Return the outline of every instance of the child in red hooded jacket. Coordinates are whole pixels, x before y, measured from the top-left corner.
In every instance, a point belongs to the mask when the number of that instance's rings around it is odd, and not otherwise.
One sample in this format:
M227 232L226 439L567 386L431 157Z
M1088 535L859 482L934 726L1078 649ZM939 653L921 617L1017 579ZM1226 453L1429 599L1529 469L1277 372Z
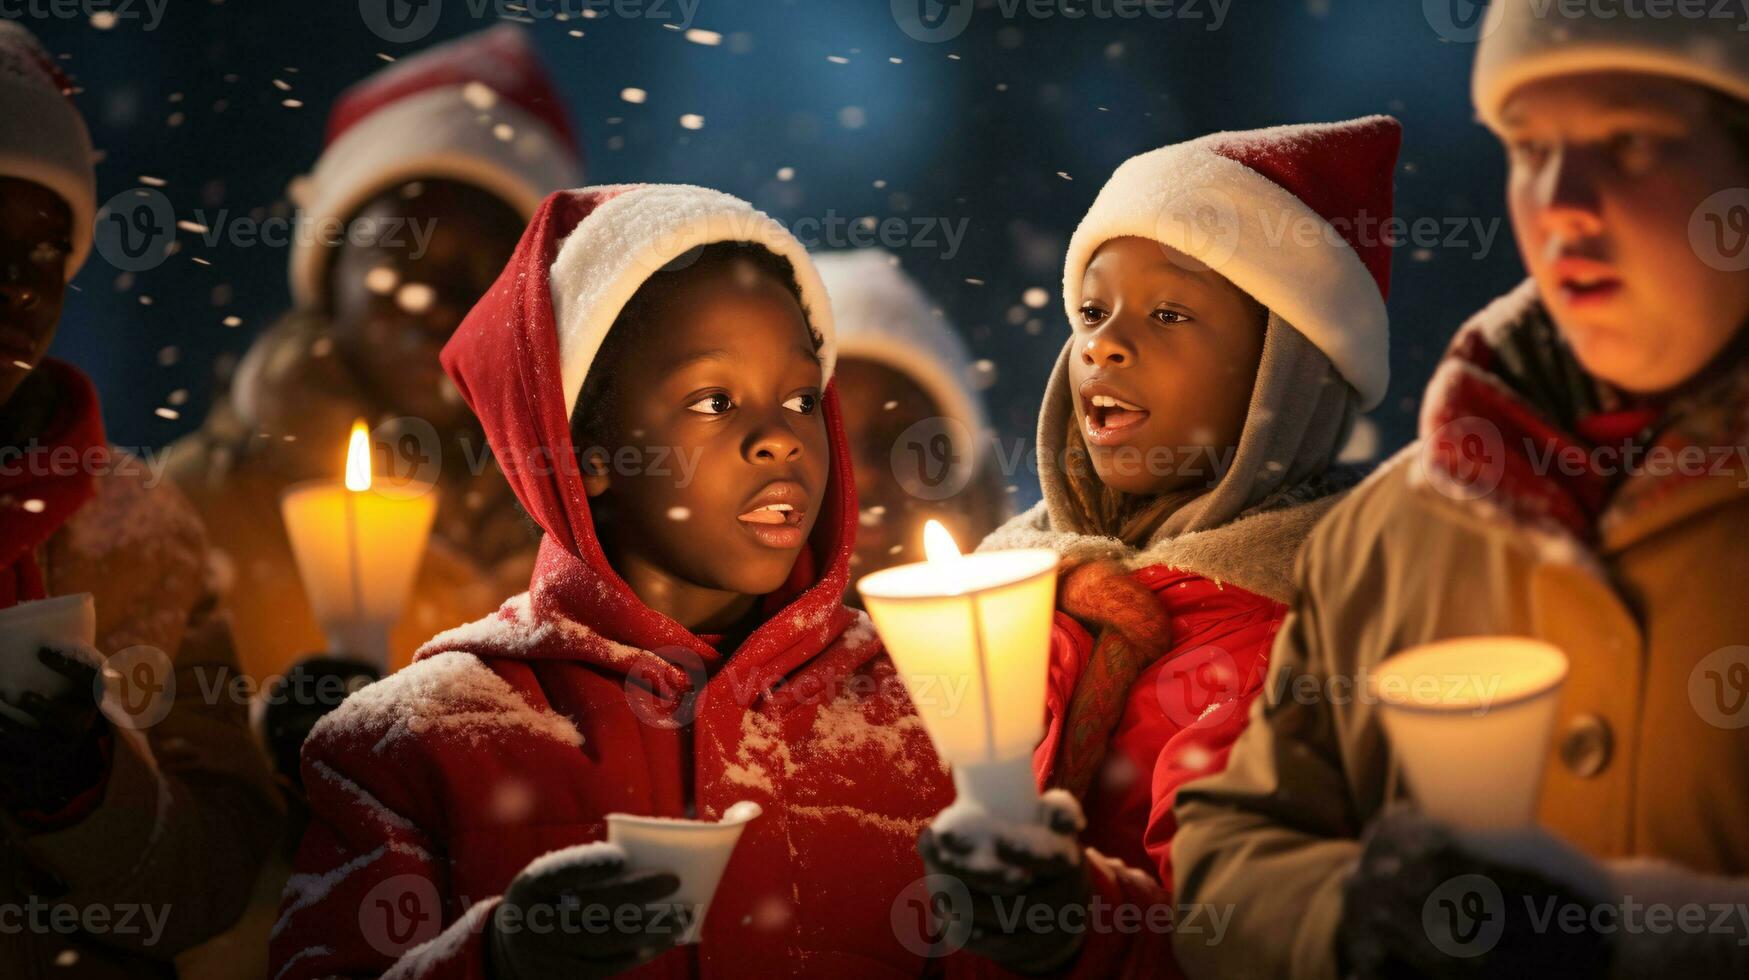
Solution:
M1047 727L1032 761L1039 787L1067 791L1083 810L1058 822L1062 833L1158 882L1171 883L1172 802L1179 785L1222 767L1265 677L1271 644L1285 614L1295 554L1309 530L1358 474L1334 465L1356 416L1380 402L1387 380L1385 293L1388 285L1392 174L1401 131L1393 118L1372 117L1344 122L1215 134L1136 156L1116 169L1071 239L1064 268L1064 303L1073 331L1045 392L1037 440L1043 502L987 538L980 548L1049 547L1065 558L1047 691ZM934 823L920 843L929 867L970 882L976 909L987 896L1056 908L1086 900L1079 869L1061 862L1015 861L967 879L967 857L986 852L978 837L1010 835L1000 824L968 833L956 808ZM1056 915L1063 929L1015 933L990 914L969 948L1016 969L1049 969L1085 946L1103 927ZM1228 911L1177 907L1171 920L1146 919L1145 930L1197 932L1217 942Z
M538 211L509 265L445 350L444 364L482 423L518 497L546 534L530 588L491 617L434 638L408 668L358 693L314 729L302 755L313 820L285 895L271 955L280 978L407 976L524 980L616 974L669 977L973 975L989 964L950 953L933 929L914 839L951 797L950 781L866 618L842 606L857 509L831 378L835 350L829 303L801 245L774 221L733 197L693 186L625 185L556 193ZM677 920L663 911L677 879L666 871L627 871L623 851L602 841L608 812L715 820L739 800L758 802L764 814L747 825L710 906L700 944L674 947ZM1087 950L1073 968L1086 977L1149 969L1150 947L1116 941ZM1127 896L1118 880L1100 875L1095 884L1114 902Z

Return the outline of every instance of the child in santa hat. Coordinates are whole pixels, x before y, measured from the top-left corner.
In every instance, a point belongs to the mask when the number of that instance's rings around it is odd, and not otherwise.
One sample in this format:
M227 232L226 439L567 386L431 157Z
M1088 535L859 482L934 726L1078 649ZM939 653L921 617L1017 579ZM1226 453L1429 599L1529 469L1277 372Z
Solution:
M13 925L0 931L0 961L9 975L115 978L161 974L176 955L224 928L244 906L255 871L275 837L281 812L266 762L248 734L244 704L202 698L194 672L223 676L237 669L229 634L205 584L206 540L198 515L174 488L158 484L138 461L106 443L97 396L89 379L72 365L46 356L58 327L67 287L92 245L95 204L93 152L86 126L67 94L70 84L32 35L16 23L0 20L0 98L8 124L0 132L0 613L33 601L90 593L95 614L95 645L70 639L18 652L16 620L0 628L9 645L0 668L0 905L17 911L35 903L72 911L134 909L168 910L160 923L103 934ZM127 687L100 706L98 670L109 663Z
M973 366L965 343L893 255L874 248L815 254L814 261L832 299L839 340L839 359L835 377L855 473L861 516L851 567L850 602L859 602L855 586L863 575L894 565L921 560L922 529L929 519L940 520L959 541L979 540L1010 516L1007 490L997 467L982 397L967 380Z
M1159 888L1171 879L1172 800L1180 784L1221 768L1263 684L1270 648L1292 595L1291 570L1297 547L1357 474L1333 464L1356 415L1379 402L1387 381L1386 341L1392 174L1401 134L1397 121L1377 116L1343 122L1215 134L1136 156L1115 170L1070 240L1062 289L1072 331L1045 392L1037 438L1043 502L985 540L982 550L1047 546L1065 561L1051 651L1046 735L1031 759L1038 786L1060 790L1056 827L1068 846L1054 862L1015 861L996 871L968 867L967 856L984 851L958 808L942 815L920 841L928 865L965 882L976 897L1021 895L1046 907L1083 902L1087 868L1112 861ZM1075 955L1089 929L1018 930L980 899L972 948L1017 971L1046 970ZM1014 832L996 824L997 841Z
M929 908L914 837L952 797L949 779L867 619L842 605L857 515L851 467L831 381L839 349L830 302L801 244L770 218L724 193L685 185L621 185L555 193L536 215L511 262L444 351L445 366L484 425L520 501L546 533L531 587L484 621L433 638L407 669L363 690L319 724L304 747L303 772L315 817L285 897L272 955L281 978L397 975L515 980L637 971L651 977L920 976L940 951L917 911ZM624 850L602 841L610 812L716 821L743 799L764 810L744 830L710 906L700 945L674 949L676 920L667 912L677 868L629 868ZM1131 952L1127 942L1089 952L1084 975L1106 976ZM1108 881L1105 898L1122 902L1126 893Z
M378 475L434 482L440 495L435 527L405 616L389 638L389 663L357 664L368 672L404 664L417 644L438 630L484 614L532 568L535 542L471 415L441 371L438 352L507 260L527 220L547 192L581 182L577 142L558 92L522 28L507 23L401 60L344 91L330 111L325 148L312 170L290 187L299 225L291 245L289 269L294 311L255 340L200 430L171 447L169 474L200 506L217 540L224 542L232 578L226 597L246 670L262 681L285 674L299 658L327 647L307 602L279 513L279 496L290 483L339 475L351 424L363 417L394 453ZM295 769L296 746L313 717L275 717ZM354 660L376 660L381 651L340 650ZM343 665L312 664L302 668L328 671Z
M1196 976L1363 976L1741 977L1749 974L1749 929L1736 915L1749 901L1749 616L1740 584L1749 576L1749 467L1749 45L1730 23L1683 15L1641 18L1590 6L1495 0L1482 27L1473 80L1476 111L1507 148L1509 211L1529 279L1460 327L1423 400L1420 440L1342 502L1304 548L1299 596L1275 653L1273 692L1340 690L1406 646L1474 634L1533 635L1565 652L1568 668L1548 743L1524 745L1544 766L1533 830L1473 833L1390 807L1408 786L1368 699L1285 696L1271 702L1236 746L1225 774L1181 791L1175 865L1182 899L1238 909L1220 944L1180 937L1178 956Z

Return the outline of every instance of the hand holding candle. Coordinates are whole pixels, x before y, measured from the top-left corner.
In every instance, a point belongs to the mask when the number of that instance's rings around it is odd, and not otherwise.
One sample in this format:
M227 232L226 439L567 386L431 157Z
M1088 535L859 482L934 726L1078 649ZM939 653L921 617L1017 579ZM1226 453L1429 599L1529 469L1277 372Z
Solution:
M304 588L334 654L352 654L387 669L389 630L402 612L426 546L438 502L434 487L419 493L390 496L373 487L369 435L362 419L352 427L343 481L317 481L290 487L282 497L282 511Z
M960 795L1001 816L1021 822L1038 820L1038 799L1031 768L1031 755L1043 732L1046 674L1055 598L1057 553L1043 548L962 555L941 524L930 520L925 533L927 561L883 570L865 577L858 586L873 621L940 755L953 766ZM940 691L964 688L966 697L949 704Z

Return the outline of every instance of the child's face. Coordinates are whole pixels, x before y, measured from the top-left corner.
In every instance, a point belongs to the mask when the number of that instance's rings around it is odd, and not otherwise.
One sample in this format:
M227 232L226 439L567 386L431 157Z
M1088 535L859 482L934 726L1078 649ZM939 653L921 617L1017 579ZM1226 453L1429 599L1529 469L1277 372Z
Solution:
M395 411L421 417L442 428L464 423L470 416L440 367L439 352L475 302L489 288L515 248L524 224L512 207L482 189L449 181L423 180L390 188L366 203L348 225L356 234L335 248L330 284L332 326L340 349L369 391Z
M972 462L909 454L899 443L911 426L942 415L941 409L918 384L892 368L865 358L841 357L836 373L837 390L855 475L861 518L854 556L852 584L863 575L891 565L921 558L922 527L931 518L957 531L964 502L957 496L932 501L907 490L906 477L917 480L916 486L952 478L945 470L946 463L967 468Z
M1513 95L1502 114L1509 160L1509 206L1521 255L1554 319L1583 366L1594 375L1629 391L1654 392L1676 387L1699 371L1719 352L1749 316L1749 272L1728 270L1729 259L1749 241L1749 219L1740 200L1710 218L1696 209L1713 194L1749 183L1749 162L1719 119L1720 102L1700 87L1678 81L1626 73L1598 73L1527 84Z
M606 546L616 565L658 569L680 586L748 596L764 595L781 588L816 522L828 480L830 452L822 408L822 368L800 306L783 285L743 262L728 262L676 278L641 326L638 340L619 358L609 432L587 434L585 480L590 496L612 507Z
M8 402L20 383L44 359L55 335L65 295L66 263L71 252L72 212L65 199L41 184L18 178L0 177L0 304L0 406Z
M1266 313L1263 307L1219 274L1187 256L1152 240L1123 236L1100 245L1085 273L1069 371L1079 420L1098 478L1109 487L1134 495L1158 494L1211 483L1217 475L1213 459L1235 448L1242 431L1261 356Z

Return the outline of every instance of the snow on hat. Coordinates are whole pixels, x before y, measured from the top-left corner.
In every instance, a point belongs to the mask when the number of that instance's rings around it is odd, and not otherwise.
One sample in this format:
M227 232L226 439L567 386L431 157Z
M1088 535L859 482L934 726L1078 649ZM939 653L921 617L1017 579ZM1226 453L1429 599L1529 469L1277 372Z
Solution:
M1116 168L1070 240L1064 271L1064 308L1072 323L1079 314L1083 274L1098 246L1111 239L1132 236L1155 240L1203 262L1291 324L1320 349L1359 394L1363 411L1379 404L1389 381L1386 297L1388 293L1391 243L1385 233L1393 212L1392 177L1401 136L1400 123L1385 115L1346 121L1213 134L1137 155Z
M1576 5L1535 0L1493 0L1484 20L1472 78L1472 99L1481 120L1497 133L1501 128L1501 112L1509 96L1526 83L1557 76L1602 71L1623 71L1671 77L1716 89L1740 101L1749 102L1749 44L1734 27L1709 17L1682 16L1679 12L1666 16L1603 15L1592 5Z
M561 384L567 415L574 407L589 369L608 332L631 297L650 276L697 247L722 242L748 242L761 245L790 262L812 327L824 338L821 354L826 380L830 380L835 364L837 343L830 299L803 245L779 223L741 199L713 189L680 184L604 185L564 193L577 198L574 226L562 229L563 241L549 270L554 321L559 341Z
M542 69L528 36L516 25L505 24L431 49L392 65L343 92L330 113L323 152L312 172L293 181L290 193L307 221L347 221L368 199L396 184L419 178L453 179L478 186L508 202L526 219L549 192L581 182L581 164L574 135L557 90ZM310 236L298 236L290 257L292 296L300 306L319 306L327 275L327 247Z
M943 415L963 425L973 444L961 447L963 458L976 460L987 423L983 402L966 381L973 361L965 343L916 283L899 266L897 257L876 248L814 254L813 259L832 302L837 331L839 359L862 358L890 368L919 385Z
M84 262L92 243L96 212L94 158L91 140L83 118L69 97L71 84L31 32L16 22L0 20L0 175L28 180L46 186L66 200L72 213L72 250L66 264L66 278L70 280Z

